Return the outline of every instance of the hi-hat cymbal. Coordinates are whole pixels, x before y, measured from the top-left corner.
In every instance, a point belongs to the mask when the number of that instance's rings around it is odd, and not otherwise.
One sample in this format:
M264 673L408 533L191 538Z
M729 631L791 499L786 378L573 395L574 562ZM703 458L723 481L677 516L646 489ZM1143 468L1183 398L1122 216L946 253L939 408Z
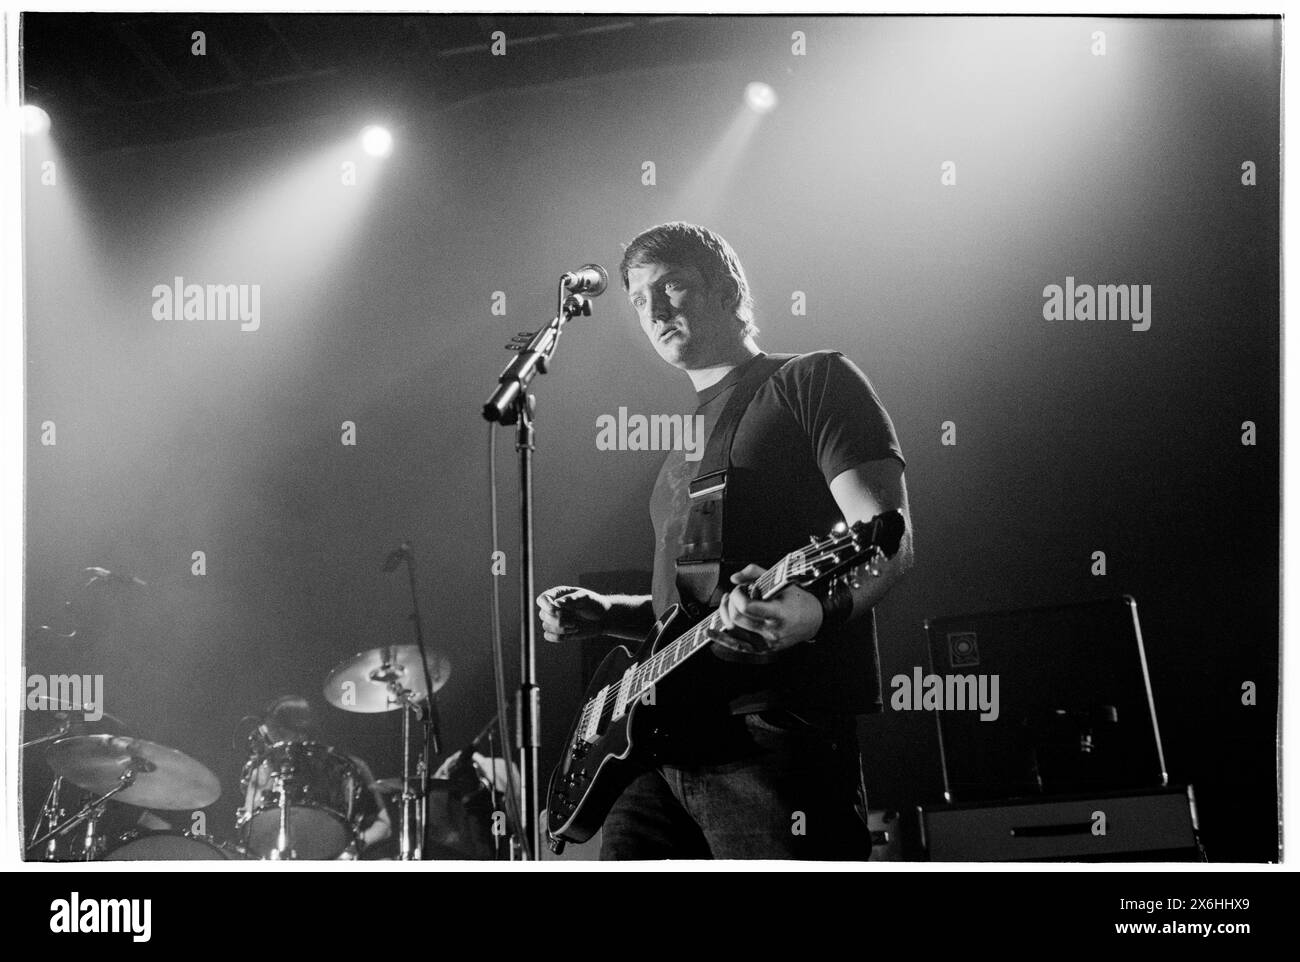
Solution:
M123 774L129 769L137 771L134 780L128 788L113 796L114 800L140 807L162 810L190 810L204 808L217 800L221 793L220 781L206 767L178 750L140 739L101 734L68 737L51 744L45 753L47 761L56 774L95 794L104 794L118 785Z
M403 692L410 692L413 699L424 698L427 694L424 673L421 667L417 645L409 644L373 649L359 653L338 664L329 674L323 688L324 697L331 704L348 712L375 713L401 709L405 703ZM435 693L445 685L451 670L450 660L435 651L430 651L428 661L429 673Z
M403 780L400 776L377 779L372 786L383 795L400 795L403 790ZM444 792L450 789L450 780L446 779L430 778L428 783L430 792ZM411 782L413 790L418 791L420 787L420 779L413 775Z
M104 734L127 736L131 735L131 727L115 716L88 706L77 707L48 696L34 696L26 705L27 710L46 715L50 723L44 727L33 723L24 726L24 733L33 735L20 745L24 749L77 735Z
M119 718L106 712L98 711L91 705L75 705L48 695L36 695L27 697L25 704L26 710L45 712L58 716L82 716L72 720L75 725L83 724L87 725L109 727L113 726L122 729L122 734L129 730L129 726ZM87 714L96 714L96 718L86 718Z

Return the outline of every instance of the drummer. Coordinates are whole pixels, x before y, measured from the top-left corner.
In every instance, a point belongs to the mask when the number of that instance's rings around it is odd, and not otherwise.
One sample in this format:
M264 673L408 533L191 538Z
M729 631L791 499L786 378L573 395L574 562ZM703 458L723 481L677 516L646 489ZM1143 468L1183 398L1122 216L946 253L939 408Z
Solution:
M268 704L253 737L269 745L281 742L314 742L318 740L319 724L306 698L291 694L278 697ZM356 846L351 846L338 859L355 859L361 850L392 836L392 822L383 797L370 768L362 759L354 755L345 755L356 767L365 790L360 801L360 820ZM269 778L264 777L261 769L255 769L247 782L243 813L253 812L260 793L272 787Z

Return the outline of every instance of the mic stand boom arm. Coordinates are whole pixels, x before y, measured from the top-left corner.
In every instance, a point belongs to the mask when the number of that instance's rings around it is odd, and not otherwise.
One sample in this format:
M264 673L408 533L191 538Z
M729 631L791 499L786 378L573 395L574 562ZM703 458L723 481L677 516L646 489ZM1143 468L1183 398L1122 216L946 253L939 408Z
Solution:
M486 420L506 425L515 424L518 418L518 407L536 373L547 373L547 366L554 354L564 324L577 315L591 316L590 298L580 294L566 294L566 289L561 285L561 309L545 327L535 333L500 375L498 386L483 407L483 414Z

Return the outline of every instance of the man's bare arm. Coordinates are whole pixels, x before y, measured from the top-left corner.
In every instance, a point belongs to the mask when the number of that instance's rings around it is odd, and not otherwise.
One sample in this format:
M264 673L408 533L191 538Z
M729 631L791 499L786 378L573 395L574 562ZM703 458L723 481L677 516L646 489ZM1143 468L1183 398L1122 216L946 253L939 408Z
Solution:
M913 534L902 465L893 457L864 463L841 473L831 481L830 490L847 523L852 524L860 520L867 521L885 511L896 509L902 513L906 527L898 549L894 556L873 566L880 574L873 577L864 567L857 570L859 587L853 590L853 617L859 617L874 606L903 576L913 565Z
M638 642L647 634L655 620L651 595L604 595L578 587L561 585L551 588L539 595L537 601L544 639L551 642L580 640L605 635Z
M850 590L853 603L851 618L864 615L897 583L912 564L912 531L901 464L893 458L868 462L841 473L831 482L830 489L847 523L868 521L884 511L899 509L907 525L895 556L874 565L875 577L864 565L855 570L859 586ZM822 605L813 595L793 585L769 601L755 601L739 588L728 594L718 610L725 630L708 632L710 639L739 652L775 652L815 638L823 628L824 616ZM745 586L762 575L762 569L752 564L732 577L732 583Z

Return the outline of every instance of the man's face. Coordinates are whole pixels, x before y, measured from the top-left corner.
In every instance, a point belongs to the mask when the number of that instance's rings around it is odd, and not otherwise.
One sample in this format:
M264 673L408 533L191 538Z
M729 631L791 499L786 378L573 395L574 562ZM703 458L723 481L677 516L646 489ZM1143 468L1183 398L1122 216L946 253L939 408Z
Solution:
M723 292L711 290L697 268L668 264L649 264L628 269L628 296L644 332L660 356L668 363L682 370L702 368L723 362L738 342L738 323Z

